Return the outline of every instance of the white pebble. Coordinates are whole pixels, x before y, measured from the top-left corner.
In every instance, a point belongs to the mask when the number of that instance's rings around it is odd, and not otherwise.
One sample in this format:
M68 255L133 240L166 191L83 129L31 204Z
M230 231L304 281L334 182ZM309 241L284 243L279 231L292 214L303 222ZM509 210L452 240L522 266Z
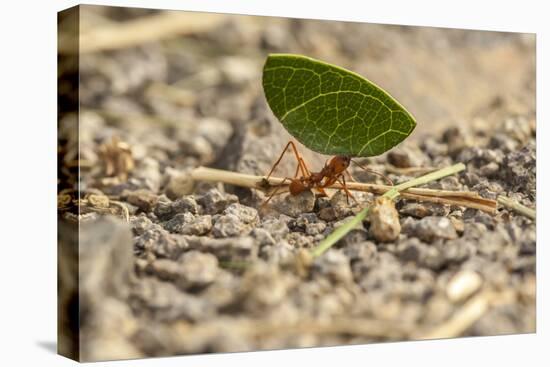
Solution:
M459 302L464 300L479 290L481 286L483 281L481 276L477 272L469 270L463 270L454 275L449 282L446 290L447 296L452 302Z

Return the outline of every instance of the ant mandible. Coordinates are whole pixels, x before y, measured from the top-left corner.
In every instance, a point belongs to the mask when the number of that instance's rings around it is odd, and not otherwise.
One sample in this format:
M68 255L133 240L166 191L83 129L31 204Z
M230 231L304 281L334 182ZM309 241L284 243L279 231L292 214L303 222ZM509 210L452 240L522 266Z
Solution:
M289 193L294 196L299 194L305 191L315 189L323 196L327 196L324 189L331 186L337 182L341 184L343 190L345 191L348 202L350 196L357 204L357 201L348 189L346 183L345 174L347 174L352 181L355 181L347 169L352 161L350 156L342 155L336 155L329 160L319 172L311 172L300 155L294 142L289 141L266 177L266 181L270 178L275 169L279 164L287 150L291 147L297 160L297 167L293 178L285 177L280 184L282 186L289 180ZM367 171L371 172L384 178L390 185L394 185L386 176L366 168L353 161L358 166ZM282 192L275 189L262 205L266 205L270 201L272 197Z

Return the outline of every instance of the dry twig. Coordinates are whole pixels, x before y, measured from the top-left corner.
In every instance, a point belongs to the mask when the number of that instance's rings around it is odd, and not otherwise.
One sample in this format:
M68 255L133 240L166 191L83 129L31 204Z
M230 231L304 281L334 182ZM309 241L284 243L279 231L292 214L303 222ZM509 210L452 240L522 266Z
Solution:
M469 301L447 321L425 332L420 333L415 339L435 339L450 338L459 336L478 320L482 317L489 308L490 302L490 294L485 292L473 298Z
M511 199L501 195L497 197L497 202L502 205L534 220L536 219L536 214L535 210L527 207Z
M472 298L461 307L451 318L439 325L429 330L421 332L411 338L415 340L422 339L434 339L451 338L461 336L467 330L489 310L491 306L503 303L507 303L513 301L514 295L510 292L497 293L486 291Z
M80 35L79 44L78 48L74 48L74 42L68 39L61 37L58 47L60 53L65 53L77 52L84 53L125 48L143 44L149 42L157 41L178 35L196 33L210 30L222 22L225 18L223 14L205 13L198 14L175 11L168 11L120 23L92 29Z
M478 209L490 213L495 213L496 209L496 201L480 197L477 193L473 192L440 190L417 188L410 188L399 193L403 198L444 204L455 205ZM277 177L271 177L268 181L262 176L257 176L203 167L197 167L191 174L192 178L197 181L208 181L221 182L238 186L252 188L267 191L274 187L280 187L284 179ZM349 182L345 184L349 190L371 192L377 194L383 194L394 187L391 186L353 182ZM338 182L329 188L338 189L343 188Z

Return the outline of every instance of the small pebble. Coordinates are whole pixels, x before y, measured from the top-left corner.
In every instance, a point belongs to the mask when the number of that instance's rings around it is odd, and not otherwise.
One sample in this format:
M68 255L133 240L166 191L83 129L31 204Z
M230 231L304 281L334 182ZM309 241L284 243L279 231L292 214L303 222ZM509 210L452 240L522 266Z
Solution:
M289 229L287 224L284 220L278 219L266 219L259 225L264 229L268 231L275 241L278 241L285 237L289 233Z
M206 214L212 214L210 215L221 213L229 204L234 203L238 201L237 196L233 195L222 194L219 190L215 189L210 189L203 195L198 198L197 202L203 207Z
M290 227L294 230L298 229L304 231L306 228L308 224L312 224L317 223L319 222L316 213L302 213L294 220L289 223Z
M268 263L274 263L282 265L287 265L293 263L294 259L294 247L285 241L281 241L271 246L267 246L263 247L261 253L261 257L265 259Z
M193 236L186 236L186 241L190 249L195 249L202 252L208 252L213 254L221 261L247 261L256 259L258 254L258 247L256 242L253 237L249 236L230 238L216 238Z
M429 245L421 241L417 238L412 238L403 243L400 243L397 247L396 254L403 262L413 262L422 267L437 271L441 269L446 263L446 259L443 252L438 247Z
M313 236L323 233L323 231L327 228L326 223L322 222L318 222L316 223L310 223L306 225L305 233L308 235Z
M175 259L188 247L187 241L182 237L173 235L168 232L158 225L154 225L152 228L147 230L134 240L134 247L138 254L152 254L156 257Z
M354 203L352 199L348 197L344 191L340 190L333 195L330 199L331 206L333 210L334 215L336 219L341 219L349 216L353 214L352 210L352 206Z
M170 282L162 281L154 277L144 277L132 290L132 299L142 304L148 315L153 318L155 323L162 322L173 322L178 320L201 321L212 319L215 313L214 306L204 299L188 293L182 292L180 288Z
M389 152L387 157L389 162L396 167L400 168L419 167L426 165L427 159L422 151L417 148L409 147L398 147L393 149Z
M319 218L325 221L329 222L333 221L337 218L336 215L335 210L331 207L328 207L320 209L319 214Z
M139 236L146 232L145 231L155 228L153 227L158 227L158 225L153 223L145 214L146 213L141 213L140 215L132 217L130 220L130 223L133 231L135 235Z
M269 264L259 261L248 268L243 276L241 284L242 300L246 309L253 313L262 313L267 309L269 309L283 302L288 292L293 285L295 280L290 273L282 273L275 264Z
M158 199L158 196L147 190L137 190L128 193L126 199L129 203L135 205L141 210L145 212L150 212L157 203Z
M261 247L262 246L270 246L275 244L276 242L269 232L269 231L263 228L254 228L251 233L252 237L253 237L257 240Z
M194 182L190 176L186 173L178 173L169 177L168 182L164 190L167 197L175 201L185 195L191 194L193 190L194 186Z
M361 226L361 227L357 227L348 232L339 242L343 248L346 248L356 243L363 243L367 240L368 236L368 234L366 230Z
M401 231L401 227L398 213L395 207L393 200L385 197L379 197L374 202L369 211L369 215L370 225L369 232L378 242L390 242L395 240L398 238Z
M183 226L194 221L196 217L190 213L181 213L174 216L174 217L163 224L164 228L170 232L175 233L182 233Z
M312 212L314 208L315 202L315 196L311 191L307 190L297 195L289 195L282 200L278 202L277 206L277 210L282 213L291 217L297 217L303 213Z
M298 248L309 248L313 246L313 238L300 232L291 232L286 237L286 239L293 247Z
M160 195L157 203L153 211L157 218L164 220L170 219L173 215L174 214L172 206L172 201L165 196L166 195Z
M462 220L452 216L448 218L450 219L450 220L457 233L462 234L464 231L465 226L463 221Z
M242 205L238 203L233 203L226 208L222 213L226 215L230 214L235 216L239 218L243 223L255 225L259 220L258 213L256 209Z
M179 233L186 235L204 235L208 233L212 228L212 217L209 215L199 216L195 217L192 221L183 225L180 230Z
M499 164L495 162L491 162L481 167L480 170L481 175L487 177L491 177L495 175L499 170Z
M187 289L197 287L203 287L210 284L215 280L219 270L218 265L218 261L216 257L210 254L196 251L190 251L183 254L179 261L180 267L179 271L180 277L178 284L182 288Z
M189 212L193 214L199 214L200 210L199 206L195 200L194 196L190 195L186 195L172 202L171 206L174 213L176 214L178 213Z
M450 155L455 156L463 149L468 146L472 144L470 137L467 134L464 127L459 125L448 128L443 134L442 139L448 146L448 151Z
M331 249L321 256L314 259L312 266L314 272L327 277L333 282L340 282L346 284L353 281L353 276L351 271L349 259L342 251Z
M214 225L212 229L212 235L217 238L230 237L234 237L239 236L246 233L250 231L250 227L241 221L240 218L233 214L227 214L221 216L217 218Z
M430 243L437 239L452 239L457 238L457 234L455 229L452 223L448 218L444 217L439 217L431 216L421 219L415 226L415 233L417 237L426 242Z

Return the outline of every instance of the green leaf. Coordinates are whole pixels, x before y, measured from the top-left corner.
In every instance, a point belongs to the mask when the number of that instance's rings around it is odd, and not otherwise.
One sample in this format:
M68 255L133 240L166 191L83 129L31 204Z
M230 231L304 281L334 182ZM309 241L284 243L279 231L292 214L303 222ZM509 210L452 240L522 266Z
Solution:
M305 56L288 54L273 54L268 56L263 71L263 84L265 96L273 112L287 130L299 141L311 150L328 155L375 156L383 153L398 144L409 135L417 124L411 114L385 91L366 79L350 71Z

